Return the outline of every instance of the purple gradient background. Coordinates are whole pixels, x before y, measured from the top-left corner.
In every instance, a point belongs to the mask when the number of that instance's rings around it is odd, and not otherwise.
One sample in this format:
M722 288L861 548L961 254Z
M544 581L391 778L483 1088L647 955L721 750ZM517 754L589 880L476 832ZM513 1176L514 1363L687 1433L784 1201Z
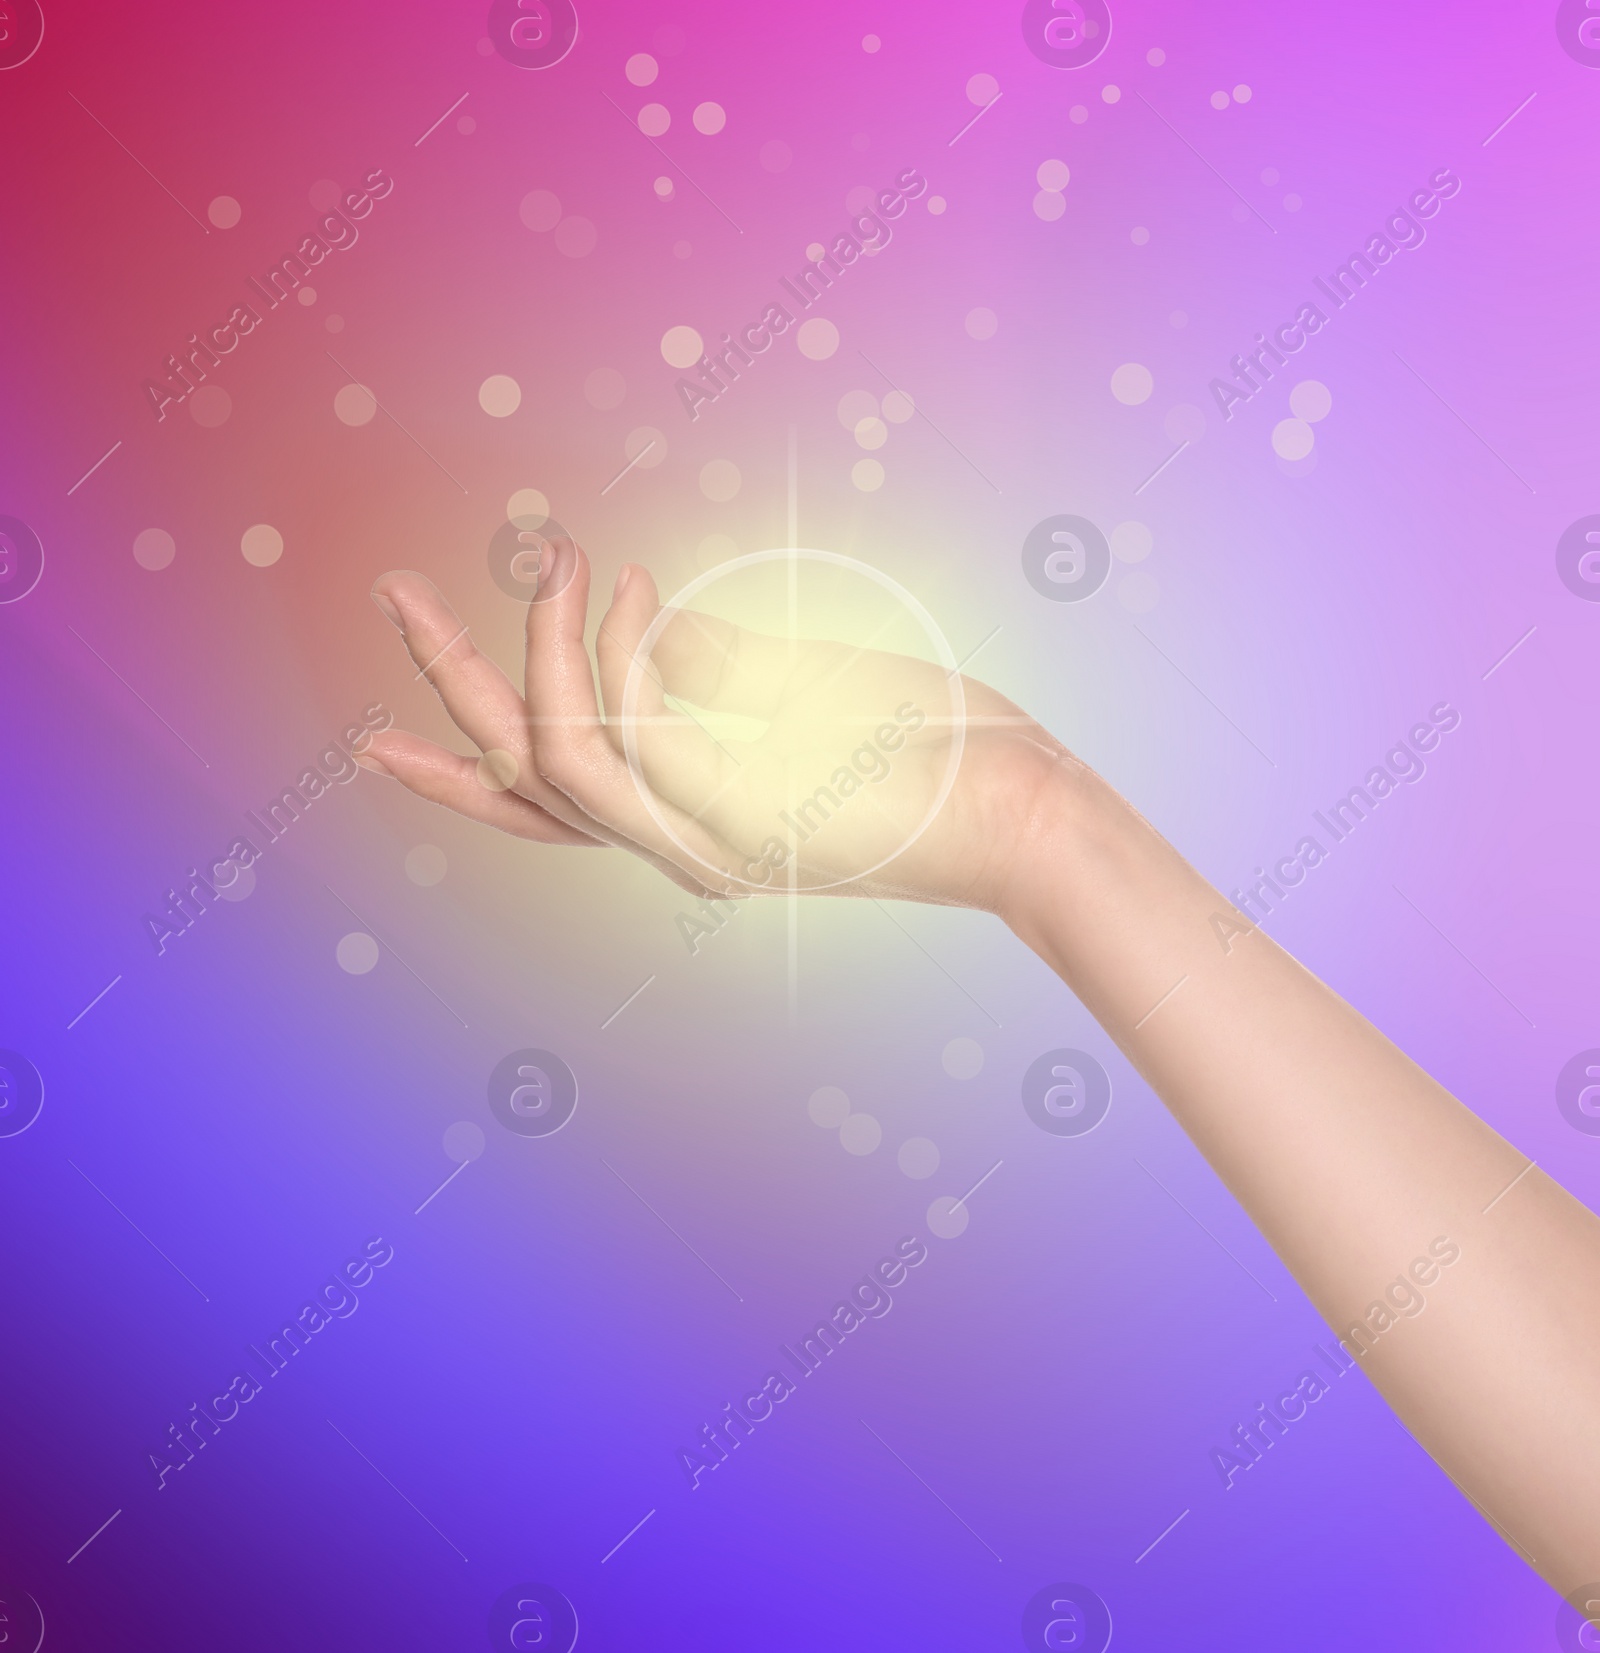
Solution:
M481 1647L491 1602L530 1579L572 1598L586 1649L1012 1648L1034 1592L1072 1579L1110 1604L1117 1648L1553 1649L1555 1600L1353 1375L1226 1492L1208 1462L1231 1428L1310 1365L1322 1322L1145 1086L1047 970L981 915L815 901L753 908L690 957L673 926L684 898L637 863L497 839L366 775L318 803L263 859L249 900L219 905L157 957L141 919L371 701L438 739L448 723L365 594L385 568L419 567L447 589L484 650L515 664L521 614L488 580L484 550L515 488L540 487L608 579L631 556L681 586L711 533L747 551L785 543L793 430L800 541L871 561L927 604L972 667L1074 745L1226 890L1295 840L1437 701L1463 722L1271 921L1271 931L1474 1108L1593 1206L1600 1148L1557 1113L1555 1073L1600 1036L1594 719L1600 614L1555 577L1555 539L1596 504L1596 73L1561 52L1546 4L1469 21L1458 8L1118 5L1108 51L1084 71L1052 71L1024 49L1019 8L585 6L573 55L539 74L482 53L483 5L92 8L48 3L41 52L0 79L0 285L8 324L0 503L45 542L40 586L0 614L7 781L3 1043L44 1073L44 1114L0 1149L6 1336L2 1587L39 1600L51 1648ZM912 209L821 305L843 342L820 363L783 341L690 423L658 346L666 328L743 325L845 220L845 193L912 165L949 210ZM314 281L318 302L274 311L218 372L233 413L218 429L152 415L139 383L311 227L310 185L377 168L396 186ZM676 1453L904 1235L932 1248L895 1301L694 1492ZM1464 187L1264 394L1222 422L1206 384L1441 166ZM158 1489L146 1455L365 1241L381 1233L395 1260L194 1462ZM1158 601L1133 613L1123 565L1089 602L1048 604L1021 576L1025 532L1057 511L1150 525ZM525 1044L560 1051L582 1084L575 1120L547 1140L511 1137L486 1107L488 1071ZM1097 1053L1115 1083L1110 1117L1081 1140L1045 1137L1017 1099L1029 1063L1063 1044ZM885 388L863 351L937 420L891 426L881 491L858 491L839 396ZM1268 438L1301 377L1332 389L1311 469L1280 464ZM823 1083L883 1122L883 1147L855 1159L805 1113ZM598 226L595 250L571 259L517 216L533 188ZM929 1237L926 1208L1000 1162L958 1240ZM655 100L674 117L661 148L699 184L654 198L666 166L630 121ZM452 1167L441 1133L463 1119L485 1129L488 1149L418 1213ZM1061 220L1034 216L1035 168L1055 156L1073 169ZM1207 431L1136 495L1173 447L1162 420L1180 402L1205 409ZM344 426L332 398L353 375L399 419ZM667 457L604 492L638 426L664 432ZM370 975L342 972L334 947L357 927L386 943ZM246 564L239 535L265 520L286 539L276 566ZM894 1148L913 1135L939 1144L940 1171L908 1182ZM476 389L499 372L523 387L512 418L485 416ZM152 525L178 541L173 565L148 573L130 547ZM717 505L696 484L707 460L737 463L742 491ZM1155 394L1127 408L1108 389L1121 363L1149 367ZM403 859L420 842L445 850L444 882L417 888ZM582 385L602 365L626 378L623 405L597 412ZM940 1054L957 1037L982 1045L978 1077L950 1078ZM1004 95L956 144L977 72ZM236 230L196 227L218 194L244 205ZM1263 1285L1208 1240L1141 1167L1154 1173ZM641 50L662 63L647 91L622 75ZM688 118L709 97L728 111L715 138ZM987 342L962 326L977 305L1000 318ZM757 160L772 138L795 155L778 175Z

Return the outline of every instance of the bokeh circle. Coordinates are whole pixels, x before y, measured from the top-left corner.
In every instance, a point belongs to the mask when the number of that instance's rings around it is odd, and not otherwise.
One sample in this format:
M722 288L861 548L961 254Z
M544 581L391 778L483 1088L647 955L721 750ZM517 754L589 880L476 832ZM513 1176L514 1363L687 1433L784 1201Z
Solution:
M647 662L666 625L698 594L739 571L780 561L816 563L858 575L886 591L918 623L945 670L950 687L952 735L949 756L934 800L913 832L886 857L845 877L803 887L808 895L866 880L911 848L932 823L950 796L965 746L966 700L958 662L942 630L917 598L887 574L853 558L830 551L796 548L765 550L734 558L699 575L658 611L633 654L624 687L622 717L625 756L637 793L656 823L686 857L719 878L729 875L683 843L656 799L644 775L637 739L638 702ZM735 876L733 881L754 892L768 886Z

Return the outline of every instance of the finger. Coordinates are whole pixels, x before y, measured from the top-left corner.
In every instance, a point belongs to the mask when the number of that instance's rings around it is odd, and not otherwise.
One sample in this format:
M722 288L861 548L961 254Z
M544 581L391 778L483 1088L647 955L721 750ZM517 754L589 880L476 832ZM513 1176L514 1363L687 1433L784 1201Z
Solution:
M415 794L466 817L523 838L546 843L604 847L604 841L574 827L503 784L487 760L464 757L408 732L390 729L374 737L356 760L373 772L390 775Z
M705 730L691 714L667 704L653 661L643 654L645 636L661 610L655 584L647 569L626 564L618 577L612 605L600 625L596 646L607 733L615 750L627 754L626 733L649 787L696 815L714 798L721 798L736 785L742 762L732 749ZM631 683L634 702L627 703Z
M511 789L497 789L492 772L485 781L485 760L462 757L406 732L390 730L375 738L356 760L365 767L397 779L412 792L472 820L532 841L577 847L615 847L609 838L592 836L577 829ZM705 899L713 893L697 878L657 856L644 854L645 860L695 899ZM619 846L640 853L635 846L624 840Z
M654 579L641 566L625 563L618 572L611 605L597 628L596 651L607 732L617 752L625 751L622 734L629 671L636 671L635 701L630 714L641 726L649 726L667 714L659 673L653 662L641 653L643 637L660 609Z
M372 588L373 599L387 616L399 626L419 676L431 682L456 726L483 751L507 750L522 763L527 759L528 743L523 700L502 669L477 650L464 624L432 582L416 572L397 571L382 575Z
M373 586L373 599L392 620L396 615L419 675L428 677L455 723L494 763L510 786L581 833L613 842L616 835L601 830L564 794L540 779L533 765L526 704L500 667L478 651L450 604L430 581L418 574L399 571L382 576Z
M846 692L860 704L854 710L886 713L895 703L893 696L947 694L945 669L915 657L859 645L812 639L780 637L743 628L712 615L677 609L663 627L649 654L668 694L707 709L774 720L805 715L806 708L834 701Z
M601 724L591 663L583 639L590 582L589 560L571 539L553 542L541 567L541 582L552 594L529 605L527 624L527 706L535 771L549 784L564 793L588 816L703 880L736 880L731 852L678 808L658 799L647 802Z
M749 630L698 611L679 609L664 626L650 654L668 691L701 707L769 718L777 712L796 652L810 645Z

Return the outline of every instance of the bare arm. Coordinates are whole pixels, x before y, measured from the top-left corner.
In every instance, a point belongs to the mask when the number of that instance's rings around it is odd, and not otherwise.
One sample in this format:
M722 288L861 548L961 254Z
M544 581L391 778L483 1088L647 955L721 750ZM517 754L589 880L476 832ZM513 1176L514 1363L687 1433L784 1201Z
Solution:
M1226 901L1096 775L1065 764L1038 807L1036 851L1024 858L1001 910L1015 933L1057 971L1145 1076L1408 1428L1503 1535L1563 1594L1600 1577L1600 1219L1528 1161Z
M590 568L575 545L552 545L528 614L526 679L520 690L479 653L442 596L419 575L385 575L373 592L483 760L459 756L398 730L377 736L362 761L472 818L541 842L631 849L688 889L726 896L829 891L969 905L994 911L1065 980L1146 1077L1415 1436L1513 1545L1564 1595L1600 1577L1600 1221L1474 1115L1229 904L1111 789L1001 695L917 659L757 633L661 606L648 573L626 565L598 635L596 674L584 644ZM696 718L674 714L667 697L765 724L752 742L709 741Z

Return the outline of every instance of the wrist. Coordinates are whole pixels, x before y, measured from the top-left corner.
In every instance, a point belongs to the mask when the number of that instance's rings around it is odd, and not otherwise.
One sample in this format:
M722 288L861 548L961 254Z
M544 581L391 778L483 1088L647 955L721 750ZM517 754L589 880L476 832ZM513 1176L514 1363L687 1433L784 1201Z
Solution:
M1074 890L1112 831L1113 806L1127 807L1106 781L1059 745L1049 753L1039 752L1039 767L1028 788L1014 799L1017 827L1014 846L992 910L1034 952L1045 954L1045 938L1057 910L1073 903Z
M1033 800L1020 853L996 910L1016 936L1055 970L1096 1013L1114 1014L1126 991L1138 1000L1150 981L1170 969L1174 975L1207 961L1213 936L1207 918L1220 901L1203 878L1113 787L1087 766L1063 750Z

